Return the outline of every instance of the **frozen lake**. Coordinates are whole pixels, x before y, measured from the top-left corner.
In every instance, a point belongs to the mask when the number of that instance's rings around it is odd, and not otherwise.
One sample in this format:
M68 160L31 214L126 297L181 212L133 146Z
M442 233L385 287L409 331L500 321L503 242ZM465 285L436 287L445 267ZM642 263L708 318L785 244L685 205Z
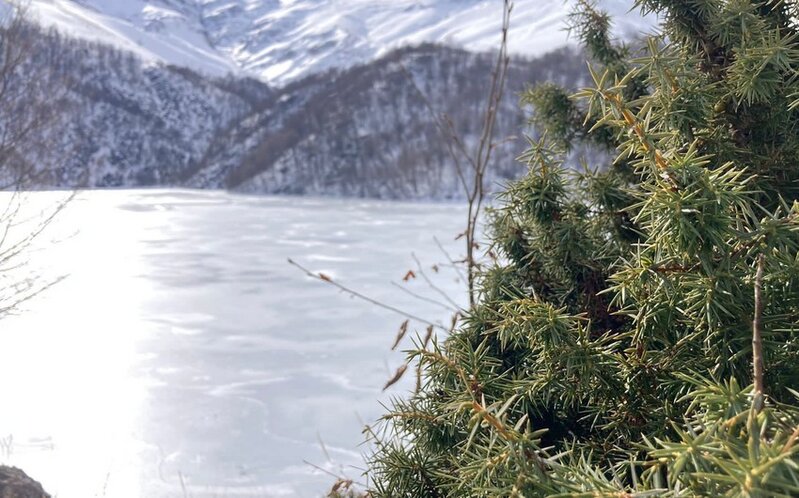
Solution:
M406 272L416 266L410 254L415 251L439 286L464 303L464 286L452 272L433 273L428 267L446 260L432 239L435 235L455 254L463 251L454 238L463 225L463 207L456 205L237 196L215 191L86 191L73 200L27 253L27 258L49 278L69 277L25 304L17 315L3 318L0 327L0 461L22 467L59 498L236 497L321 497L335 480L303 461L360 479L362 421L370 422L382 413L379 401L407 391L415 383L412 373L387 394L380 390L405 356L389 350L402 318L351 298L287 265L288 257L374 297L435 320L448 321L449 313L443 308L415 299L390 284L396 282L415 292L436 297L422 281L401 282ZM28 193L25 206L51 206L63 193ZM3 271L8 279L30 268Z

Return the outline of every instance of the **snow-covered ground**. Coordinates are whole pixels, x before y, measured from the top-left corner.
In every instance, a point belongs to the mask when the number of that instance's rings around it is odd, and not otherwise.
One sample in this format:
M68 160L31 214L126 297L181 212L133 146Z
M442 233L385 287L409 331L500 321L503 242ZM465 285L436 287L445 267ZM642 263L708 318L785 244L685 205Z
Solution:
M449 319L445 309L417 300L391 285L392 280L414 291L431 294L421 281L401 282L407 270L414 267L413 250L428 267L444 260L432 237L437 236L456 253L460 245L452 239L463 223L460 205L400 203L242 196L219 192L161 191L93 191L79 194L25 256L48 277L69 274L67 278L25 305L20 315L3 318L0 331L0 461L23 467L60 498L112 497L120 498L204 496L320 497L335 480L305 462L358 479L361 465L361 421L372 421L382 412L378 401L406 391L415 383L411 375L389 394L380 393L382 386L404 359L401 353L388 351L402 318L343 295L286 264L287 256L375 297L439 321ZM428 271L440 287L462 302L463 287L452 273ZM52 206L64 193L29 193L25 208Z
M30 0L30 13L44 25L53 26L73 35L99 41L134 52L145 59L192 67L212 75L233 72L250 74L277 85L333 67L342 68L369 61L395 48L425 42L437 42L475 51L493 50L498 48L503 0ZM509 44L512 54L540 55L567 44L565 21L576 0L515 0ZM635 35L650 28L650 22L631 11L633 0L599 0L598 5L614 16L616 31L620 36Z

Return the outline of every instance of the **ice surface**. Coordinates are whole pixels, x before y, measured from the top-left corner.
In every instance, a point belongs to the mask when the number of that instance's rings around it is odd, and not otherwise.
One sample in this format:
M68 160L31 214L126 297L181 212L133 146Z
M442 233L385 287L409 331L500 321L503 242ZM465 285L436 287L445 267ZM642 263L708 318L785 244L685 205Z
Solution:
M117 498L204 496L321 497L334 479L302 462L306 460L330 471L360 477L362 424L380 415L381 387L403 360L403 354L388 351L402 318L341 294L286 264L288 256L370 295L437 320L448 320L445 309L416 300L393 287L413 265L412 250L429 266L444 259L434 244L436 235L456 253L460 245L453 240L465 211L458 205L235 196L222 192L163 191L100 191L80 193L29 253L29 259L49 276L69 274L68 278L27 304L21 314L3 319L0 331L0 461L21 466L60 498L112 497ZM440 286L463 302L463 286L452 273L431 274ZM27 207L50 205L64 194L29 193ZM411 375L389 394L405 393L415 382ZM423 283L404 284L416 292L427 292Z

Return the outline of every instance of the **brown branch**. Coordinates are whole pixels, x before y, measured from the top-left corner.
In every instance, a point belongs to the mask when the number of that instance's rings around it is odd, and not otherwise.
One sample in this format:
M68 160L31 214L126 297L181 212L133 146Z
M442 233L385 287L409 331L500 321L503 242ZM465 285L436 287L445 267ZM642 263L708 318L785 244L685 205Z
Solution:
M472 410L479 415L488 423L495 428L500 435L507 441L512 442L518 439L516 435L506 429L501 421L493 415L482 405L475 400L472 403Z
M799 436L799 426L797 426L792 433L787 442L781 451L781 454L784 455L789 453L795 444L796 441Z
M677 264L669 264L671 265L658 266L656 265L649 268L656 273L667 274L671 274L676 273L680 274L685 273L690 273L700 268L702 266L699 264L695 264L690 266Z
M763 307L762 290L765 262L765 254L759 254L757 262L757 270L755 278L754 293L754 302L753 335L752 339L753 359L754 381L754 409L759 412L763 406L763 399L765 391L764 382L764 365L762 347L761 322Z
M504 0L500 47L495 68L493 72L479 145L475 155L476 164L474 181L472 190L468 192L468 216L466 234L467 254L466 252L469 302L470 307L474 307L476 300L476 275L478 268L475 252L477 248L476 239L477 226L485 195L484 177L492 156L493 146L493 135L500 103L505 89L510 58L507 51L508 35L510 24L510 17L513 7L511 0Z

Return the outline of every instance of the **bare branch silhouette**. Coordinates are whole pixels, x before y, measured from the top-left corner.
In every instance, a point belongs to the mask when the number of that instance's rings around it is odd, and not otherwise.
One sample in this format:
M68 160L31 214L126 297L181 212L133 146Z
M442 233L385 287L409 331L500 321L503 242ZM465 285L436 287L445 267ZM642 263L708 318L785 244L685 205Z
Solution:
M289 258L288 263L296 267L302 271L308 276L331 285L352 296L370 303L376 306L393 312L409 319L446 331L447 329L442 325L412 314L390 305L386 304L347 287L324 274L319 273L315 273Z
M449 311L454 312L459 310L450 305L442 302L422 295L412 291L395 282L391 282L391 285L397 288L404 293L409 295L419 300L433 304Z
M435 110L430 100L418 86L409 70L402 65L403 72L431 115L438 130L446 142L449 153L452 158L467 201L468 210L466 227L463 233L466 245L465 265L470 307L475 305L476 297L476 274L479 267L477 251L479 247L476 241L479 221L486 195L485 179L487 170L491 164L493 153L497 145L494 141L494 136L498 110L506 88L510 58L508 52L508 34L513 4L510 0L505 0L503 6L503 15L500 46L491 79L484 112L482 117L483 123L478 143L474 152L469 150L464 140L457 131L454 121L446 114L440 115ZM465 161L471 168L471 174L468 178L463 166Z

